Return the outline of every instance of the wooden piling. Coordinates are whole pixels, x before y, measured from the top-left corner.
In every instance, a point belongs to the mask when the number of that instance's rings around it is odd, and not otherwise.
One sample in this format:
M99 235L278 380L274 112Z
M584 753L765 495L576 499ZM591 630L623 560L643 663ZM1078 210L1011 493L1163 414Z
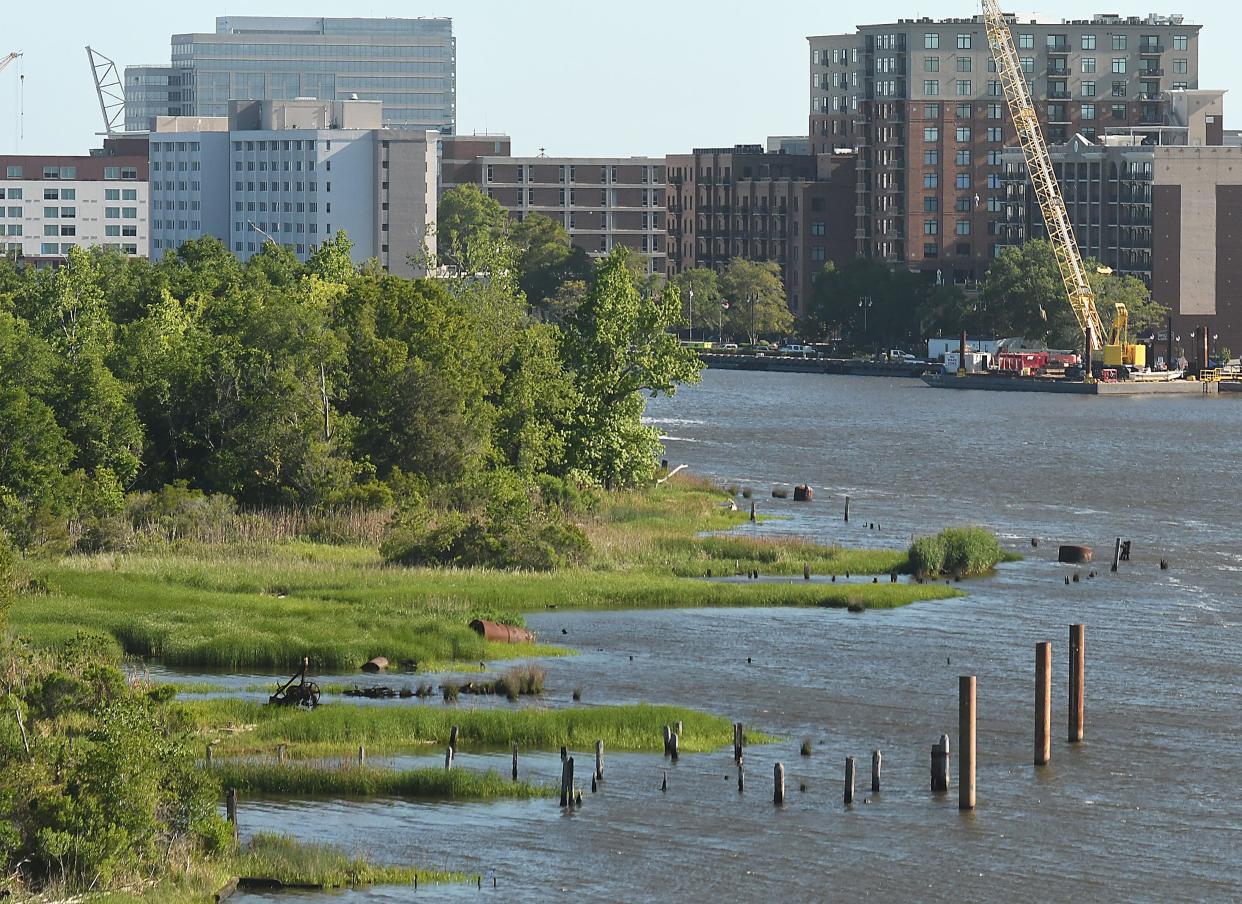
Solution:
M1068 739L1070 743L1080 742L1083 738L1084 730L1084 705L1085 657L1085 625L1076 624L1069 627L1069 696Z
M1036 644L1035 673L1035 720L1034 765L1039 766L1047 764L1050 760L1051 746L1051 642L1041 642Z
M846 757L845 768L844 803L847 807L854 803L856 763L855 757Z
M742 722L737 722L734 726L734 762L739 764L742 762L743 754L744 728Z
M446 747L445 760L445 770L451 770L453 766L454 755L452 747Z
M752 499L750 507L750 521L753 522L757 521L756 514L756 504Z
M948 734L942 734L940 739L931 749L931 790L936 793L947 793L949 788L950 764L950 743Z
M684 736L684 729L683 722L679 720L673 726L673 730L679 738Z
M559 800L559 806L562 808L569 806L571 777L569 759L565 759L562 764L562 770Z
M668 783L667 780L667 770L663 770L663 775L661 789L662 792L667 792Z
M737 785L739 794L744 793L744 787L745 785L743 764L739 761L736 766L737 770Z
M287 763L287 745L283 743L278 745L277 754L278 762L282 764Z
M975 769L976 741L976 676L959 676L959 810L974 810L976 803Z
M595 743L595 767L594 776L597 780L603 778L603 743L602 739L598 739Z
M1121 551L1122 541L1120 537L1116 537L1113 561L1111 567L1111 572L1117 572L1118 570Z
M566 746L560 746L560 759L563 764L568 758L568 752Z
M803 574L804 580L809 581L811 577L809 563L804 563Z
M213 761L213 751L214 743L207 743L205 750L205 764L207 768L211 768Z
M449 745L453 750L455 754L458 749L459 727L458 725L453 725L450 730Z
M359 745L358 754L358 762L359 766L364 766L366 762L366 751L364 745Z
M663 728L663 739L664 753L666 756L670 753L671 747L672 727L666 724Z
M591 791L593 794L598 792L598 776L593 773L591 783Z
M848 523L850 519L850 497L847 495L845 498L844 521L846 523Z
M567 778L566 782L567 790L571 803L574 799L575 786L574 771L574 757L570 756L565 763L565 771Z
M518 759L519 757L518 744L514 743L512 746L512 780L516 781L518 778Z
M226 791L226 817L231 826L234 840L237 840L239 832L237 818L237 792L235 788L228 788Z
M670 754L672 762L676 763L679 759L679 734L675 732L671 734L670 743Z
M882 755L881 751L877 749L872 752L871 785L872 794L879 793L881 789L881 775Z
M782 763L778 762L774 766L774 786L773 799L775 805L783 805L785 793L785 782L784 767Z

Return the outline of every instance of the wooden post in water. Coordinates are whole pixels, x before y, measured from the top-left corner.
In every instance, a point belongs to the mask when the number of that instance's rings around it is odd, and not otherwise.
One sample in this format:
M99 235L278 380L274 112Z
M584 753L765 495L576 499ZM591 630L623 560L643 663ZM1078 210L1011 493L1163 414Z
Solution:
M774 804L779 806L784 804L785 787L784 765L778 761L774 766L774 789L773 796Z
M847 807L854 803L856 763L855 757L846 757L845 770L844 803Z
M567 760L568 756L567 746L560 746L560 758L563 764Z
M1051 642L1041 642L1036 644L1035 675L1035 721L1034 764L1038 766L1045 765L1050 761L1051 725Z
M1120 537L1116 537L1114 554L1110 572L1117 572L1119 567L1119 563L1121 552L1122 541Z
M562 809L569 805L569 789L571 780L569 769L569 761L567 758L562 764L562 771L560 788L559 805Z
M879 749L873 751L872 756L872 769L871 773L872 779L871 785L872 793L879 793L881 789L881 775L882 755Z
M737 785L739 794L744 793L744 785L745 785L743 764L739 761L737 764Z
M445 762L445 770L452 770L454 756L452 747L446 747Z
M518 744L514 743L512 746L512 780L516 781L518 778Z
M567 801L572 806L574 799L575 789L574 766L574 759L571 755L565 762L564 767Z
M458 748L459 726L457 725L453 725L450 730L449 745L456 754Z
M744 734L743 723L739 722L734 724L734 755L735 763L741 764L743 756L743 740Z
M844 520L845 524L849 522L850 508L850 497L847 495L845 498Z
M809 563L804 563L803 574L804 580L809 581L811 577Z
M226 792L226 817L232 828L233 837L236 842L239 833L237 819L237 793L235 788L228 788Z
M671 734L670 743L670 754L672 762L676 763L679 759L679 734L675 732Z
M598 739L595 743L595 766L594 777L598 780L603 779L603 741Z
M364 745L359 745L358 754L358 762L359 766L364 766L366 762L366 751Z
M757 521L756 514L756 503L752 499L750 507L750 521L753 522Z
M282 764L286 763L287 759L287 744L282 743L278 745L277 752L278 762Z
M207 743L205 751L205 766L210 769L213 763L213 751L214 743Z
M942 734L940 739L931 749L931 790L936 793L946 793L949 787L950 765L950 743L948 734Z
M1069 627L1069 698L1068 739L1070 743L1080 742L1083 738L1084 730L1085 634L1085 625L1076 624Z
M959 676L959 810L974 810L976 803L975 769L976 741L976 676Z
M670 753L671 747L672 728L668 725L663 726L663 732L664 752L666 756Z
M683 722L679 720L673 725L673 730L679 738L684 735L684 731Z

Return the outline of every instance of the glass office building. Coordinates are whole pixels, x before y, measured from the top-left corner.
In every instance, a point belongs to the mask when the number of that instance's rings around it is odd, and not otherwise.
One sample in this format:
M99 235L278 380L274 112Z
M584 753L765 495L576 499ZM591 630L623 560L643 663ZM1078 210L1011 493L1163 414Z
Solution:
M325 100L374 100L383 102L384 124L388 128L433 129L449 135L455 131L455 48L451 18L389 19L233 16L216 18L216 32L172 35L171 65L126 67L126 130L151 130L158 115L227 116L229 100L288 100L303 97Z

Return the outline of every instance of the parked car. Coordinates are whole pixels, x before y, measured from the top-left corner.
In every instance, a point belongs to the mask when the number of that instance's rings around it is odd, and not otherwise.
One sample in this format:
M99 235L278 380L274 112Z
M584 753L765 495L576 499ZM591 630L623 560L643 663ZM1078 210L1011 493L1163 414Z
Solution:
M730 342L729 343L725 343L719 346L720 349L724 351L735 351L739 350L739 346L736 343Z
M819 352L811 346L796 344L783 345L779 350L780 354L810 358L819 357Z

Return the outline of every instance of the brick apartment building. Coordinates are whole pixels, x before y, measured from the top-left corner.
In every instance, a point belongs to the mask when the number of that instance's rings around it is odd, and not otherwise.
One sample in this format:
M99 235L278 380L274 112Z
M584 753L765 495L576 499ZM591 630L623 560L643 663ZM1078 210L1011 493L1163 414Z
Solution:
M775 261L780 265L789 305L798 317L805 314L815 275L827 261L843 262L853 256L852 230L856 156L850 151L817 155L767 151L759 145L739 145L732 148L695 149L692 153L667 156L668 277L699 266L722 271L732 258Z
M140 139L105 139L103 148L87 156L0 156L0 252L34 265L53 265L64 260L71 247L111 246L129 255L147 257L149 250L147 141Z
M855 252L967 285L979 279L1000 246L997 234L1003 196L1002 149L1016 140L980 16L967 19L905 19L894 23L860 26L855 33L809 37L810 135L814 152L857 149ZM1198 88L1198 26L1186 24L1180 16L1103 16L1067 21L1010 18L1014 40L1049 142L1060 145L1076 134L1091 138L1113 128L1161 124L1166 118L1169 91Z

